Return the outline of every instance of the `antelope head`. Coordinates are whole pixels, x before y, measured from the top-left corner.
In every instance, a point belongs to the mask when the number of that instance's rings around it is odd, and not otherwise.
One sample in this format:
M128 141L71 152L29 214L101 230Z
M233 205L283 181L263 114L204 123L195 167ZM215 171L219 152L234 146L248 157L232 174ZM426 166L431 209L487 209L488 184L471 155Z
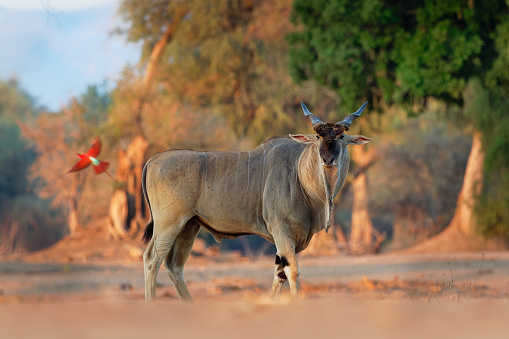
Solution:
M359 145L366 144L373 139L360 135L346 135L344 132L349 130L351 124L355 119L359 117L367 104L366 101L357 111L349 115L339 122L335 123L326 123L322 121L315 115L309 111L302 102L301 105L305 116L309 117L316 133L314 137L307 135L300 134L296 135L290 135L291 138L302 143L315 143L318 147L318 151L322 166L328 171L338 166L338 162L345 157L341 157L342 152L347 152L346 147L348 144Z

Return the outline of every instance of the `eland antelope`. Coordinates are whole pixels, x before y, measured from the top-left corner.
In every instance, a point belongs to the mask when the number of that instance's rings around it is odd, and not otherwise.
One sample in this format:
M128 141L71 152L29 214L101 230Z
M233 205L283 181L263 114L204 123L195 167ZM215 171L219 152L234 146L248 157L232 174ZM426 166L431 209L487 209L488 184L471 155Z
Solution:
M180 300L191 301L191 296L183 279L183 268L190 254L195 239L201 227L207 229L219 243L224 238L229 239L250 234L256 234L275 244L277 250L272 295L278 296L284 283L288 279L292 296L297 297L299 269L295 254L306 248L314 234L330 227L333 207L333 199L343 185L349 168L348 144L359 145L368 143L371 139L361 135L346 135L352 122L359 117L367 103L338 123L324 123L302 103L303 112L312 122L316 135L299 134L268 139L257 148L247 152L201 152L189 150L171 150L157 154L148 160L143 170L142 183L144 195L150 210L151 217L145 229L143 240L149 243L144 254L145 298L150 301L155 297L157 273L163 261Z

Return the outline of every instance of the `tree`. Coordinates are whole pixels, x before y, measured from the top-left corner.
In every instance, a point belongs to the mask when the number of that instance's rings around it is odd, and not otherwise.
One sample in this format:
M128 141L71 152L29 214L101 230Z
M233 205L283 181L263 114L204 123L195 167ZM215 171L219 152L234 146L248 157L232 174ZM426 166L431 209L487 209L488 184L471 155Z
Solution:
M509 215L507 207L509 203L509 99L509 57L507 51L509 47L509 19L506 15L495 30L494 38L496 57L493 62L493 67L486 75L486 88L483 89L482 79L471 84L471 90L478 93L476 104L470 111L475 112L475 121L482 134L482 142L484 146L485 160L485 171L484 179L486 183L479 196L479 203L476 207L478 222L478 230L485 235L509 236Z
M132 1L123 1L120 11L127 26L118 31L127 37L128 41L141 43L143 50L141 61L146 72L157 68L153 80L151 98L162 96L171 98L169 109L173 109L174 104L197 111L206 116L211 114L224 117L237 138L247 138L259 142L274 134L292 132L297 124L305 126L301 114L299 104L302 99L302 92L297 99L297 90L284 66L286 55L285 34L292 29L288 19L290 8L288 2L280 0L271 2L238 0L234 1L220 1L212 3L200 0L178 2L170 1ZM160 52L160 60L155 67L147 67L155 59L151 56L165 36L171 26L172 35Z
M302 29L290 35L290 69L296 81L311 78L338 91L343 107L352 110L355 102L367 99L372 101L374 109L392 105L405 108L412 112L420 112L426 107L427 99L432 97L465 109L465 91L469 82L476 78L480 79L481 87L502 88L507 82L507 72L502 72L503 76L495 75L494 70L501 70L507 58L502 51L507 44L507 23L508 5L503 1L481 2L453 0L447 1L395 1L390 3L374 0L351 2L345 0L329 1L295 0L293 19ZM469 190L468 184L482 173L482 167L474 171L467 169L464 189ZM471 233L476 224L469 221L455 223L462 233ZM458 202L457 211L462 208L473 209L473 204L470 200L464 205L462 198L473 196L464 192ZM484 134L477 119L473 117L471 126L481 132L473 135L480 137ZM477 162L483 163L482 152L477 154ZM497 33L505 38L493 39Z
M90 86L81 98L73 98L68 105L59 113L41 113L33 123L24 123L22 126L25 136L31 140L37 152L37 158L30 168L30 178L35 185L35 190L40 197L51 200L53 205L66 210L68 218L68 232L72 235L76 234L81 224L80 213L83 203L82 199L89 175L89 171L85 170L70 174L65 174L79 158L75 157L77 152L84 152L89 148L99 129L99 125L105 122L107 116L105 112L108 102L107 94L101 92L94 86ZM103 177L97 177L98 181L109 180Z
M21 89L15 79L5 82L0 82L0 255L20 254L26 251L36 250L54 243L61 236L63 225L55 210L49 207L48 201L39 199L33 192L33 188L27 179L29 169L36 157L34 149L28 145L27 141L22 138L18 124L20 120L27 121L39 113L40 109L36 107L30 96Z
M416 244L442 231L450 222L453 216L458 194L461 188L472 140L468 132L464 132L455 121L443 121L443 106L434 101L433 107L417 117L408 117L404 111L394 109L386 111L382 117L382 124L385 132L376 147L377 156L380 160L370 168L367 174L369 178L369 203L371 215L378 228L391 234L391 241L385 249L396 250Z
M353 159L356 165L356 169L352 184L352 189L354 193L352 212L352 219L351 234L349 242L349 247L352 252L364 252L368 251L378 253L383 238L374 228L370 217L368 205L369 203L367 184L367 177L366 173L369 167L373 164L376 156L373 147L367 150L363 147L353 147ZM374 238L376 238L376 242L373 243Z
M136 83L137 93L129 99L134 99L132 106L133 113L126 115L134 117L134 122L129 130L134 130L134 138L128 147L126 152L118 152L118 166L116 178L125 186L117 188L111 199L110 208L109 232L113 238L124 237L126 228L130 228L134 234L140 228L145 212L142 193L141 176L146 150L148 146L143 127L143 115L147 101L150 99L150 91L156 70L159 65L163 50L173 37L175 31L178 27L183 16L188 13L185 5L179 8L172 20L166 23L164 32L158 37L158 41L150 48L150 57L146 63L145 72L141 84ZM130 11L134 8L136 13L141 2L127 1L121 5L121 11L129 17ZM136 26L137 22L133 22L132 30L136 31L140 28ZM157 16L162 13L152 13ZM147 48L145 45L145 53Z

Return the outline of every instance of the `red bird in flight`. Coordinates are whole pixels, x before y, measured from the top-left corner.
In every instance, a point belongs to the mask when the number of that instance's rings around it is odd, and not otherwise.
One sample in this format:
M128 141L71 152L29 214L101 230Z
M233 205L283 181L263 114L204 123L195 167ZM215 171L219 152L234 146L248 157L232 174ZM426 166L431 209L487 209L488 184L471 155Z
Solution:
M96 158L99 154L101 149L101 144L100 139L96 138L93 144L87 152L88 153L82 153L77 155L82 159L72 167L67 173L71 172L75 172L83 169L88 167L91 163L93 167L96 174L100 174L104 172L111 177L111 176L107 170L109 163L104 161L101 161Z

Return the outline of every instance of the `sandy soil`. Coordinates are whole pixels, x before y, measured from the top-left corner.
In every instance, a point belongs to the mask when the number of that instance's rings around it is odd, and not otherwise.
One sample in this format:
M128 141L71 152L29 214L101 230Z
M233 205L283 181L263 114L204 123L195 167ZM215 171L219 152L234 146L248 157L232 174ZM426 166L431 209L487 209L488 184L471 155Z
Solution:
M19 304L0 307L0 318L2 338L139 338L152 337L191 338L465 338L507 338L508 328L506 317L509 307L508 303L498 300L477 300L460 303L441 303L411 302L399 300L370 300L332 296L326 298L307 300L296 303L268 303L264 299L258 300L218 301L187 305L166 301L148 304L136 301L114 299L97 301L38 304Z
M0 262L0 338L136 338L148 335L162 335L180 338L219 338L238 337L253 338L278 336L304 338L310 336L360 338L423 338L448 336L466 338L508 338L509 324L506 319L509 312L509 252L484 253L479 253L439 255L403 254L371 256L301 257L301 297L299 302L291 301L287 285L280 300L268 298L273 272L273 257L249 262L238 257L191 258L185 270L185 277L195 302L192 306L179 303L164 268L158 274L157 303L143 302L143 270L141 261L111 261L99 260L82 263L71 262L11 261Z

